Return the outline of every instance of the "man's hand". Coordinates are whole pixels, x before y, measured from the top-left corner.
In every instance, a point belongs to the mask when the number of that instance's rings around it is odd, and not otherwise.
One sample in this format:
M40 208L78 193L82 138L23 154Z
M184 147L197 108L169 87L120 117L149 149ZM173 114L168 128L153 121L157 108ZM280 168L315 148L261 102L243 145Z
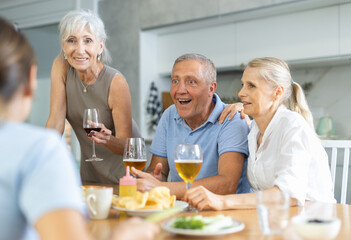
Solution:
M153 173L152 174L140 171L132 167L132 169L131 169L133 174L138 177L137 182L137 190L142 192L149 191L153 188L158 186L162 186L163 185L161 181L156 178L158 177L154 177L154 174L157 169L157 166L155 169ZM159 177L162 174L158 174ZM162 168L162 163L161 165L161 170ZM160 172L160 170L157 171Z
M154 171L150 174L158 180L161 181L163 181L162 168L162 166L163 168L162 163L157 163L157 166L156 164Z

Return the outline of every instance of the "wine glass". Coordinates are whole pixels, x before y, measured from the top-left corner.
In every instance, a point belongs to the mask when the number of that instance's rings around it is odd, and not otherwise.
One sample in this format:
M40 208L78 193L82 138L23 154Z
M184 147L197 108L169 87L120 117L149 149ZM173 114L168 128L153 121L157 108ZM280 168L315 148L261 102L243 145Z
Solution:
M174 160L177 171L179 175L184 181L186 184L186 190L190 189L191 185L198 174L201 168L203 161L203 156L201 146L197 144L180 144L176 146L174 156ZM189 206L188 211L196 211L196 209Z
M99 124L100 120L98 109L94 109L96 108L92 109L86 109L84 110L83 127L87 134L88 134L92 131L97 131L98 133L101 129L101 124ZM98 158L95 153L95 141L93 141L92 150L93 151L92 156L91 158L84 160L88 162L91 161L100 161L104 160L102 158Z
M126 141L124 149L123 162L125 167L129 166L130 170L133 167L141 171L145 168L147 161L146 155L145 142L143 138L127 138Z

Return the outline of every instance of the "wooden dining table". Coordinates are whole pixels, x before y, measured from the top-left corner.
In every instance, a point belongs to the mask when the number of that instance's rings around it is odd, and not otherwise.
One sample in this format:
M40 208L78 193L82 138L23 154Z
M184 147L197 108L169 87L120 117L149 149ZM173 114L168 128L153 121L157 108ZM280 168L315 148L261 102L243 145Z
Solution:
M295 232L291 222L289 224L282 235L276 236L264 236L260 229L256 209L248 209L246 210L206 211L201 211L196 213L205 216L214 216L220 214L228 216L245 224L245 228L241 231L234 233L216 237L215 239L232 240L244 240L248 239L257 240L271 239L274 240L282 239L297 240L302 239ZM300 214L304 214L307 216L331 216L341 218L341 228L339 233L335 239L345 240L346 239L351 239L351 205L318 203L308 201L304 207L290 207L290 219L295 216ZM122 221L129 218L125 213L111 208L110 213L108 218L104 220L89 220L89 229L96 240L108 240L112 230L116 226ZM188 236L174 235L162 229L155 239L158 240L187 240L193 238ZM175 216L190 215L195 213L181 212ZM160 227L166 220L162 221L164 222L158 223ZM214 238L204 237L203 239L212 239Z

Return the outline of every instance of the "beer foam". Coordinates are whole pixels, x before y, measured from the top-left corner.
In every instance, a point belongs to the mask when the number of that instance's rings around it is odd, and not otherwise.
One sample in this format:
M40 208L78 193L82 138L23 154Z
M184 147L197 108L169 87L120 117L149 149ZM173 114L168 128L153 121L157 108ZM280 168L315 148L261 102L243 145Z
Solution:
M144 159L123 159L124 162L145 162L148 160Z
M196 159L192 160L180 160L178 159L173 162L178 163L201 163L204 161Z

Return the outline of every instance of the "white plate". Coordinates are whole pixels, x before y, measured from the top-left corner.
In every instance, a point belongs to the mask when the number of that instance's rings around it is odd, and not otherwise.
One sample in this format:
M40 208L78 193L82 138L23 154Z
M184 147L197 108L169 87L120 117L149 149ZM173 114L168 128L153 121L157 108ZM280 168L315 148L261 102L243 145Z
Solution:
M245 226L242 222L232 219L233 223L233 226L229 228L222 229L215 232L211 232L202 230L198 230L186 229L175 228L171 226L172 220L165 222L162 226L163 229L173 234L177 234L181 235L199 237L212 237L217 236L224 235L241 231L245 228Z
M164 210L160 209L143 209L131 210L123 208L118 207L114 205L112 205L112 208L116 209L120 211L124 211L127 215L132 216L146 217L147 216L154 213L159 212ZM186 208L188 205L188 203L183 201L176 200L174 206L180 206L184 208Z

